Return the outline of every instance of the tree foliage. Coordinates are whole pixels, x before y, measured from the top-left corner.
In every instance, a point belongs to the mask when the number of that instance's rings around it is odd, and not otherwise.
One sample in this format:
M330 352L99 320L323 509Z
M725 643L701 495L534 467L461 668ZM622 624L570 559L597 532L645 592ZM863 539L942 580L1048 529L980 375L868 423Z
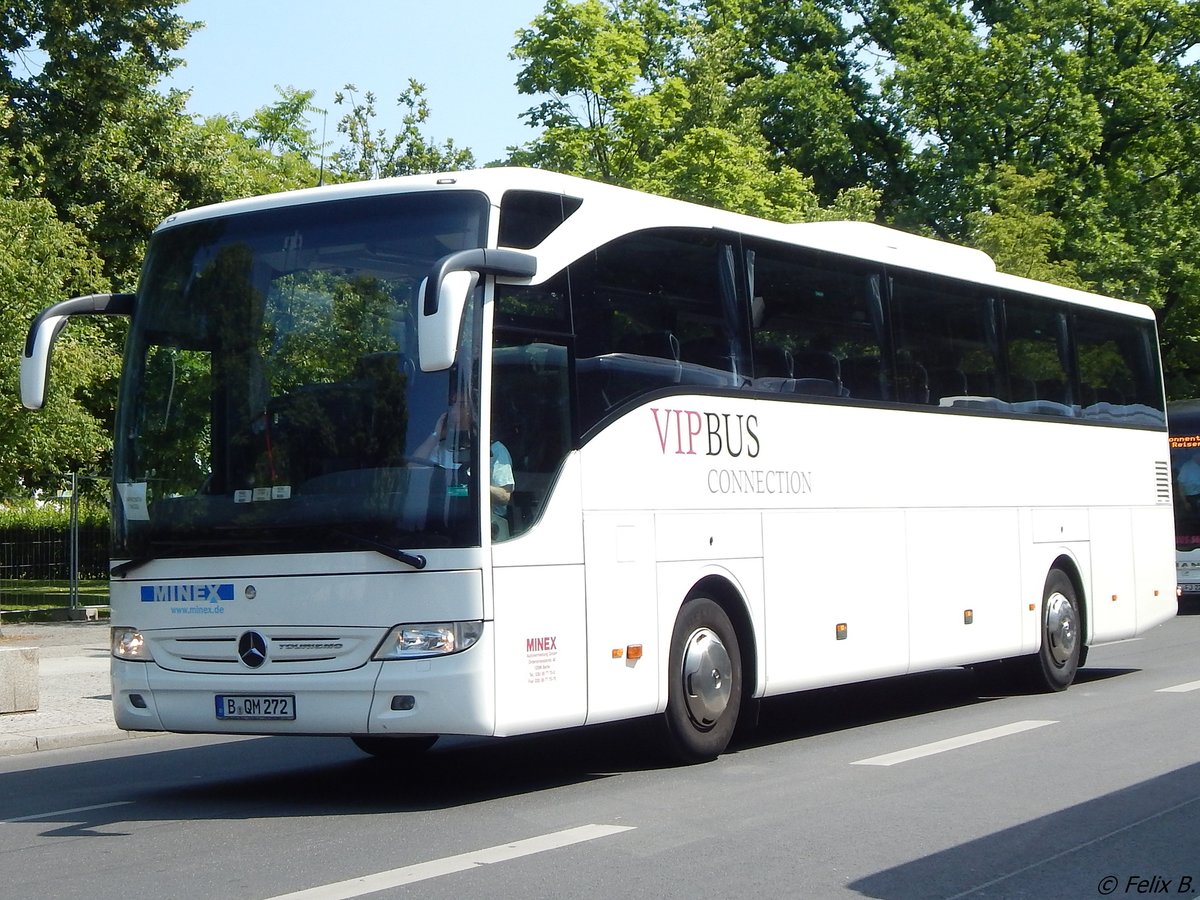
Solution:
M96 401L115 376L119 360L111 351L111 342L102 323L78 322L61 336L55 354L55 372L45 410L36 416L21 413L19 404L18 369L15 363L22 353L28 324L44 304L45 298L90 293L102 286L101 261L93 254L83 233L58 220L50 203L43 199L0 199L0 231L6 238L0 245L0 297L4 298L6 314L0 318L0 354L10 362L0 370L5 373L0 385L0 495L12 496L31 489L57 487L62 473L74 471L96 471L111 447L111 420L95 415Z
M1200 238L1200 6L1189 0L755 0L546 0L540 14L517 34L511 55L522 64L515 86L532 99L524 118L536 135L505 162L544 167L785 221L843 218L871 219L981 247L1006 271L1149 303L1159 315L1169 394L1200 394L1200 269L1192 251ZM0 249L0 294L8 314L0 324L0 348L13 360L33 312L69 294L134 287L147 236L159 221L182 207L317 184L474 167L470 149L428 136L431 110L422 84L414 79L394 98L403 116L395 134L380 126L377 95L350 84L335 95L334 110L317 109L312 88L279 87L277 99L246 118L188 116L185 93L160 88L196 27L173 0L13 0L0 13L0 225L10 237ZM15 366L0 384L0 491L45 484L48 472L99 465L107 451L120 332L118 323L76 322L64 333L47 410L35 417L16 414Z
M157 91L158 81L180 63L174 53L184 46L194 27L175 12L172 4L137 0L18 0L0 13L0 93L9 98L13 115L0 134L0 140L16 154L19 196L49 199L63 220L74 222L103 252L106 269L112 279L130 285L138 270L144 236L163 217L183 205L210 198L204 167L220 165L183 111L184 95Z
M995 255L1001 268L1147 303L1157 309L1171 394L1200 392L1200 273L1190 251L1200 234L1200 8L1188 0L816 0L764 4L753 0L548 0L541 15L520 34L513 54L524 64L517 87L542 99L524 115L543 132L512 159L788 220L847 213L983 247Z
M893 65L882 86L883 97L906 128L913 154L909 173L914 193L906 208L890 210L895 218L961 240L975 240L990 215L1009 215L1017 205L1049 226L1027 251L1027 261L1055 273L1070 269L1082 284L1105 293L1148 303L1158 309L1172 391L1190 394L1200 387L1200 351L1194 336L1199 283L1190 248L1200 236L1200 68L1200 8L1187 0L1056 0L1035 4L1006 0L984 0L962 4L939 0L866 0L853 6L876 44Z
M359 101L356 86L348 85L335 95L335 105L346 107L346 111L338 122L338 132L346 136L348 144L337 151L334 158L335 178L342 181L359 180L471 168L476 164L471 150L457 148L451 138L439 146L425 136L422 128L431 113L424 95L425 85L411 78L408 86L398 97L397 104L405 109L400 132L394 135L374 127L377 97L369 90Z
M513 55L524 63L516 84L521 91L546 98L524 114L530 125L544 129L538 140L513 154L513 161L536 165L790 222L821 217L821 197L813 173L801 171L772 145L760 92L743 86L752 79L742 32L741 4L721 3L712 16L702 15L686 3L649 0L582 1L550 0L529 28L520 31ZM875 190L866 184L828 184L827 197L842 214L871 215Z

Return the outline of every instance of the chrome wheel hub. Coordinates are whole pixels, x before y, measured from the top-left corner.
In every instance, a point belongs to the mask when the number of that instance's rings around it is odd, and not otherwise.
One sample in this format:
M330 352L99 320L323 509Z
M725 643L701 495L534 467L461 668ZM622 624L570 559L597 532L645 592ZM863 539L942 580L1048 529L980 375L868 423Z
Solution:
M682 670L685 703L690 717L699 727L711 729L729 704L731 691L731 662L728 652L718 636L709 628L700 628L691 635L685 647Z
M1046 603L1046 639L1051 658L1060 667L1065 665L1071 658L1074 653L1078 639L1078 619L1076 611L1070 599L1056 591L1048 597Z

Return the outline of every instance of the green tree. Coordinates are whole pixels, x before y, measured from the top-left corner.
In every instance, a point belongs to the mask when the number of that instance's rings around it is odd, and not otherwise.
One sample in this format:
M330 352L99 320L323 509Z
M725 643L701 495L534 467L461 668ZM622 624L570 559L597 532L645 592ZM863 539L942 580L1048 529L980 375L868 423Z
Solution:
M1078 274L1075 260L1064 257L1065 225L1046 208L1044 193L1053 186L1053 174L1044 170L1031 175L1020 175L1010 164L998 168L984 209L966 214L970 244L988 253L1003 272L1071 287L1087 288Z
M217 187L223 199L262 195L282 191L316 186L322 181L326 146L317 140L309 115L326 114L312 103L316 91L275 86L279 99L274 103L261 107L244 120L234 116L211 116L200 126L225 161Z
M877 74L870 65L875 57L847 4L833 0L763 3L758 0L709 0L702 4L703 43L696 44L691 67L703 66L716 55L724 61L717 71L728 105L747 117L768 145L771 158L811 177L822 202L833 202L842 191L872 184L889 204L910 192L904 165L909 153L902 124L891 116L876 87Z
M11 363L1 368L0 392L0 495L15 496L33 489L58 488L62 472L99 470L111 447L111 423L92 414L99 397L114 377L119 360L111 351L114 323L79 321L66 328L56 345L54 374L46 409L34 416L20 411L18 369L14 363L22 353L28 324L48 299L90 293L103 288L101 262L93 253L85 236L76 228L57 219L52 204L40 199L25 200L9 198L0 199L0 229L6 236L0 247L0 292L7 314L0 318L0 355Z
M914 152L908 176L915 189L907 207L887 211L897 219L959 240L978 233L998 196L1014 198L1015 177L1038 186L1026 210L1055 223L1052 237L1043 232L1045 262L1072 269L1085 285L1105 293L1148 303L1158 309L1171 392L1193 393L1200 388L1200 348L1196 336L1200 282L1192 250L1200 236L1200 74L1195 52L1200 44L1200 7L1186 0L1049 0L1035 4L1006 0L959 3L946 0L865 0L852 4L880 53L893 63L882 91L895 116L904 122Z
M530 124L544 129L538 139L511 154L511 162L530 164L781 220L794 221L824 217L814 177L798 170L777 152L762 130L763 113L754 92L736 93L745 54L738 15L707 16L698 5L650 0L581 1L548 0L542 14L520 33L512 55L524 63L516 84L522 92L547 98L523 114ZM872 189L847 184L831 187L831 199L841 215L870 218L877 199Z
M308 122L308 114L324 112L313 104L315 90L300 90L291 86L284 88L276 85L275 89L280 98L277 102L260 108L246 120L232 122L243 134L253 139L257 146L275 154L293 153L310 160L323 149L314 138L313 131Z
M128 285L136 275L143 237L162 217L184 205L213 198L212 175L221 169L217 149L184 113L184 94L157 92L158 81L180 63L175 56L196 26L174 13L175 4L140 0L90 0L84 3L61 0L24 0L8 5L0 15L0 92L10 98L13 116L0 133L0 140L16 154L19 196L48 198L63 219L79 226L103 251L107 271L115 281Z
M425 85L411 78L408 88L401 93L396 103L406 110L399 133L389 136L386 130L374 127L376 113L376 96L369 91L359 101L356 86L350 84L335 94L335 105L348 107L338 123L338 132L346 136L348 143L333 155L334 179L342 181L360 180L472 168L476 164L470 149L459 149L451 139L437 146L422 130L430 115L430 107L424 95Z

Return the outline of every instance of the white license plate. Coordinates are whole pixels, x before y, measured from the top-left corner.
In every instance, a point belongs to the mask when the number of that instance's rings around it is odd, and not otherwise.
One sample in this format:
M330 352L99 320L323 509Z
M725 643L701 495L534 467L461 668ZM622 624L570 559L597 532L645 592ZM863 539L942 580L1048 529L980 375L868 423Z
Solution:
M294 695L215 695L216 718L223 719L294 720L296 716Z
M1185 583L1180 586L1184 593L1189 593L1200 592L1200 583Z

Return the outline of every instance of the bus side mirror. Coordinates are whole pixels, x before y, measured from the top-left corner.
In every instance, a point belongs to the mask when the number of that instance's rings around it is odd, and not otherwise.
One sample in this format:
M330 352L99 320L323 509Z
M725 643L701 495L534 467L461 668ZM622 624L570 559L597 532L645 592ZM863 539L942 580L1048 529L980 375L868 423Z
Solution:
M437 309L432 315L422 314L418 321L419 361L421 370L425 372L445 371L453 363L458 342L460 325L463 311L479 279L478 273L466 271L448 272L437 284ZM429 281L428 277L421 285L421 294L425 295Z
M463 310L481 275L489 274L526 279L536 274L536 257L519 251L500 249L474 249L457 252L444 257L435 264L429 276L422 282L419 292L422 307L418 322L418 336L420 369L425 372L444 371L453 363L458 343Z
M20 361L20 391L22 405L31 410L41 409L44 405L48 389L51 357L54 343L70 317L77 315L131 315L134 308L134 294L101 294L75 298L55 304L41 312L32 322Z

